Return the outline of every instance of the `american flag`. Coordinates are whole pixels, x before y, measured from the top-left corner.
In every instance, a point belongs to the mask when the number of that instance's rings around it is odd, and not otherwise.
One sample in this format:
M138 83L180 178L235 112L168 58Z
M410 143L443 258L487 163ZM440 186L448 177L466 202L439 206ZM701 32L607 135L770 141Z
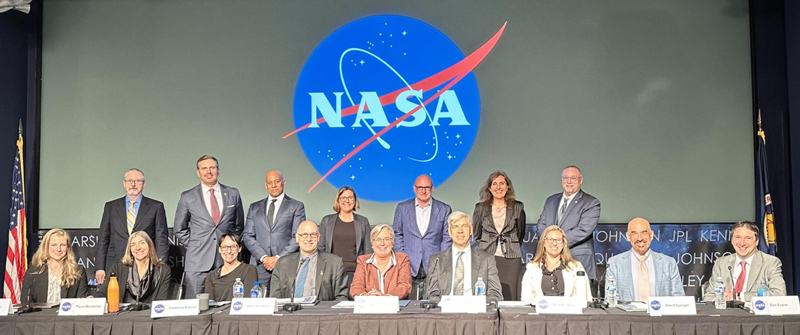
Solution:
M27 267L27 234L24 203L23 165L22 156L22 137L21 133L17 142L17 151L14 163L14 169L12 179L12 195L10 213L9 235L7 257L5 269L4 290L4 297L10 299L15 304L19 303L22 283Z

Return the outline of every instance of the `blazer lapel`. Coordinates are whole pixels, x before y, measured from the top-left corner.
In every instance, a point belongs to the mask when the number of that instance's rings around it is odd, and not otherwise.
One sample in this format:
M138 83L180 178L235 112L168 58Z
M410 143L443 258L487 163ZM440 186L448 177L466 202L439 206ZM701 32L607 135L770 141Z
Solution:
M198 185L200 186L197 186L197 192L195 193L199 200L199 205L202 210L201 211L213 227L214 224L213 219L208 209L205 204L205 200L202 186Z
M753 259L748 273L747 274L748 277L747 284L744 290L746 292L754 290L755 286L761 283L756 283L757 274L760 273L761 268L763 263L763 258L760 252L757 251Z
M563 223L566 218L574 211L577 206L577 203L581 200L583 193L583 192L579 190L577 194L571 200L566 210L562 215L561 219L559 222L559 226Z
M441 296L448 295L452 292L452 279L453 275L452 258L452 248L448 248L440 257L441 268L439 271L440 274L448 274L450 275L440 276L440 284L439 286L441 290L440 294Z
M144 218L146 213L150 210L150 202L146 200L145 196L141 196L139 200L140 200L139 209L136 215L136 220L135 220L133 229L134 231L139 230L141 230L141 222L145 221L140 219ZM127 216L126 219L127 221Z
M320 297L321 292L321 288L324 287L324 271L327 269L325 259L318 251L317 253L317 258L316 273L317 271L315 282L317 299L322 300L327 297Z
M436 206L436 204L432 198L430 201L431 210L430 208L430 215L428 224L427 228L425 232L421 232L421 236L420 237L424 238L431 230L435 228L431 223L436 221L435 220L438 216L439 210L439 206Z
M481 268L482 263L482 259L478 258L477 253L471 251L471 273L472 277L471 283L477 283L477 277L482 273ZM488 278L484 278L484 283L488 282ZM474 290L470 289L474 295L475 294Z
M571 271L567 271L566 269L562 271L562 275L564 282L564 295L565 297L569 297L573 296L574 288L574 278L573 274L576 272Z
M512 220L514 211L514 206L512 205L511 207L507 207L506 210L505 218L504 222L504 226L502 230L501 229L503 235L504 234L512 230L513 226L510 221Z
M291 199L288 195L284 194L284 197L279 208L278 209L274 219L273 225L276 227L279 220L282 215L289 209L286 208L290 205Z
M354 213L354 226L355 230L356 250L356 255L360 255L363 248L362 244L363 240L362 231L360 227L362 223L360 217ZM333 241L332 242L333 236L333 231L331 228L331 232L326 236L329 249L332 245ZM335 226L335 220L334 223Z

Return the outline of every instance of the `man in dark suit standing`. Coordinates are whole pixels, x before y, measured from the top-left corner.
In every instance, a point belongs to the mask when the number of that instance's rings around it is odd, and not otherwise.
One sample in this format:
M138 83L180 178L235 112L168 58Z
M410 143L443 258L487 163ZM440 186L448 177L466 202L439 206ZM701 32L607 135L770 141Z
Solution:
M281 298L316 296L319 301L342 300L348 300L349 290L342 260L339 256L329 253L316 251L320 236L317 225L312 221L303 221L299 226L294 240L299 244L300 251L280 258L277 262L272 273L270 297Z
M186 248L185 271L186 298L195 298L197 293L203 293L205 278L209 271L222 265L222 260L217 252L218 238L222 235L228 233L240 235L243 229L244 221L243 207L238 189L217 183L220 171L217 159L212 156L204 155L197 160L197 174L202 183L182 193L177 206L174 224L174 234L177 241Z
M415 179L414 188L416 197L399 203L396 208L393 223L393 229L395 233L394 250L408 255L412 272L412 290L409 299L421 300L425 294L424 284L430 256L439 252L450 248L452 241L448 233L448 227L447 218L452 211L451 206L432 198L434 188L431 178L426 175L421 175Z
M126 196L110 201L105 204L99 232L99 237L95 262L95 277L98 285L103 283L106 276L105 270L123 257L127 246L127 242L131 232L140 231L147 233L155 244L156 253L161 260L166 261L169 249L168 230L164 206L162 202L141 195L145 186L145 177L142 171L136 168L131 168L124 175L123 186L126 191Z
M268 192L268 197L251 204L249 208L242 240L252 255L250 263L257 267L259 282L266 287L270 287L270 280L272 272L279 258L298 251L298 244L294 237L300 223L306 219L303 203L290 197L284 193L285 179L280 171L272 170L267 173L265 179L265 187Z
M594 256L594 245L593 232L599 220L601 207L599 202L596 198L581 190L582 176L580 169L576 166L570 164L562 172L562 181L563 193L557 193L547 198L542 212L538 221L538 232L543 232L547 226L556 225L562 228L567 238L570 252L574 258L582 264L586 271L588 279L596 279L596 262Z

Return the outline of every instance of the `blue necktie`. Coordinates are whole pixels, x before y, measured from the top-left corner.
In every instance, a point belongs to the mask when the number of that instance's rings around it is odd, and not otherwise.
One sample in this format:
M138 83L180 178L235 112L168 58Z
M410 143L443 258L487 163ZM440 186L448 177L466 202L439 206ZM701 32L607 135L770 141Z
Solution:
M304 258L301 262L302 262L302 266L296 283L294 295L295 298L303 297L304 286L308 273L308 259Z

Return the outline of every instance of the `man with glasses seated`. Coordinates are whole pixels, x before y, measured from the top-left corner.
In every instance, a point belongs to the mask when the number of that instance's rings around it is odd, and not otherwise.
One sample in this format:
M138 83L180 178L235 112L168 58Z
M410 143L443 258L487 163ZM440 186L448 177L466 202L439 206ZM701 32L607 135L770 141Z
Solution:
M126 192L126 196L110 201L105 204L100 226L97 250L95 261L95 278L98 285L104 284L106 276L106 269L122 259L128 246L128 239L131 233L137 231L144 231L155 244L156 254L159 259L165 262L167 260L169 248L168 231L164 206L162 202L143 196L142 193L145 186L145 177L142 171L133 167L124 173L123 186Z
M395 236L394 247L395 251L407 254L410 262L413 279L410 299L419 300L424 299L424 284L430 256L450 248L453 243L448 233L448 224L446 219L452 211L451 206L438 200L432 198L434 186L430 177L426 175L420 175L415 181L413 188L416 197L399 203L396 208L392 226Z
M319 301L338 300L348 300L347 277L344 270L342 259L336 255L318 251L317 247L320 235L318 231L317 224L312 221L303 221L298 228L295 238L301 251L279 258L274 268L270 285L270 297L281 298L316 296Z
M617 280L618 297L620 301L647 301L650 296L681 296L685 295L677 265L676 260L668 256L651 250L650 246L653 236L649 221L643 218L635 218L628 223L627 237L632 246L630 251L613 256L608 260L607 277L612 276Z
M714 264L704 295L704 301L714 301L715 293L713 288L717 277L722 277L723 282L726 286L726 300L734 300L749 302L753 296L757 295L761 282L765 282L769 289L769 295L778 296L786 295L786 287L782 272L782 262L776 257L759 251L757 247L759 242L759 227L752 221L739 221L731 227L732 236L731 241L736 252L717 259ZM731 286L735 295L735 300L731 293Z

